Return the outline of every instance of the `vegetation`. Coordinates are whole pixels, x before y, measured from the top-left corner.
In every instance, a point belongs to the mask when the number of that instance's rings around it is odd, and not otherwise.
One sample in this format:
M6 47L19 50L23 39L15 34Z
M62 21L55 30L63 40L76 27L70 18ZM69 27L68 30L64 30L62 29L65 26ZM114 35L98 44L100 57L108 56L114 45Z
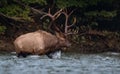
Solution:
M75 45L79 45L79 48L83 48L87 46L86 50L87 49L89 48L96 49L97 47L101 47L98 49L105 49L107 48L112 51L120 51L120 40L119 42L120 34L120 9L120 1L118 0L0 0L0 38L2 39L3 37L7 38L11 40L14 40L17 36L27 32L34 31L39 29L43 29L44 30L52 32L50 33L55 33L49 29L56 30L55 27L57 26L63 32L68 34L68 39L69 37L74 44L75 42Z

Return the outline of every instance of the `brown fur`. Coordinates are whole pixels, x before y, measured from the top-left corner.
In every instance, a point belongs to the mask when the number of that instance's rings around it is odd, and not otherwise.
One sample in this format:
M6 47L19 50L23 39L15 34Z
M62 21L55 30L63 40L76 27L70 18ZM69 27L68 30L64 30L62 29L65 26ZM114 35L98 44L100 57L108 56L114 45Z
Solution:
M59 36L61 35L52 35L52 34L45 31L39 30L34 32L33 32L22 35L17 38L16 39L14 42L16 53L18 54L22 52L27 53L35 54L42 55L52 51L55 51L60 48L63 47L67 46L68 40L66 43L66 39L62 37Z

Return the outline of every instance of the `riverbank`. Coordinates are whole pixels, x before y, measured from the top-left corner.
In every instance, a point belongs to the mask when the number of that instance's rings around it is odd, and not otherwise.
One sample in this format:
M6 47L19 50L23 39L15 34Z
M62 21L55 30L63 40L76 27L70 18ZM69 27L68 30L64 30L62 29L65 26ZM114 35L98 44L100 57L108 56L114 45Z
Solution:
M115 35L111 34L111 36L107 36L103 39L100 38L96 39L97 38L93 39L87 39L78 43L79 44L73 43L72 42L72 47L66 50L65 52L71 52L86 53L94 53L109 52L120 52L120 37ZM0 40L0 52L13 52L14 51L14 47L13 43L14 39L11 40L11 39L3 37L1 37Z
M12 42L4 40L0 40L0 52L13 52L14 50L14 46Z
M119 35L117 35L113 32L108 35L105 35L103 39L103 37L92 37L89 39L90 38L83 40L85 41L82 41L78 44L73 44L73 47L70 48L72 49L68 51L72 52L87 53L95 53L110 52L118 52L119 54L120 50L120 39Z

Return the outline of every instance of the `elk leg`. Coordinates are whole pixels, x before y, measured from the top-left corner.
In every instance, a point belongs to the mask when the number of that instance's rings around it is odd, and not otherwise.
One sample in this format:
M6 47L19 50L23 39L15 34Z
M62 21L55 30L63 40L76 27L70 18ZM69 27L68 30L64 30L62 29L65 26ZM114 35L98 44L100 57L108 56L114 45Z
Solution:
M17 57L24 57L25 58L29 55L31 54L29 53L23 52L19 52L21 53L18 53Z

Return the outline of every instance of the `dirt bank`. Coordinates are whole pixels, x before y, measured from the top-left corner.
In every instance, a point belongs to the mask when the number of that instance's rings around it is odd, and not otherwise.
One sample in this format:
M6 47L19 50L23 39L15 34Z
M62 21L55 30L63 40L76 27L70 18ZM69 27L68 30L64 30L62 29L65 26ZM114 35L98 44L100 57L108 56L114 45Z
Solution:
M104 40L98 39L94 40L96 39L86 39L86 41L82 42L81 42L78 44L73 43L72 47L66 51L64 52L72 52L87 53L96 53L107 52L111 52L109 51L114 52L120 52L120 38L118 37L116 37L112 36L111 38L107 38ZM0 39L0 52L13 52L14 51L14 47L13 43L14 39L10 40L9 38L6 38L4 37Z
M0 52L10 52L14 51L14 47L12 42L4 40L0 40Z

